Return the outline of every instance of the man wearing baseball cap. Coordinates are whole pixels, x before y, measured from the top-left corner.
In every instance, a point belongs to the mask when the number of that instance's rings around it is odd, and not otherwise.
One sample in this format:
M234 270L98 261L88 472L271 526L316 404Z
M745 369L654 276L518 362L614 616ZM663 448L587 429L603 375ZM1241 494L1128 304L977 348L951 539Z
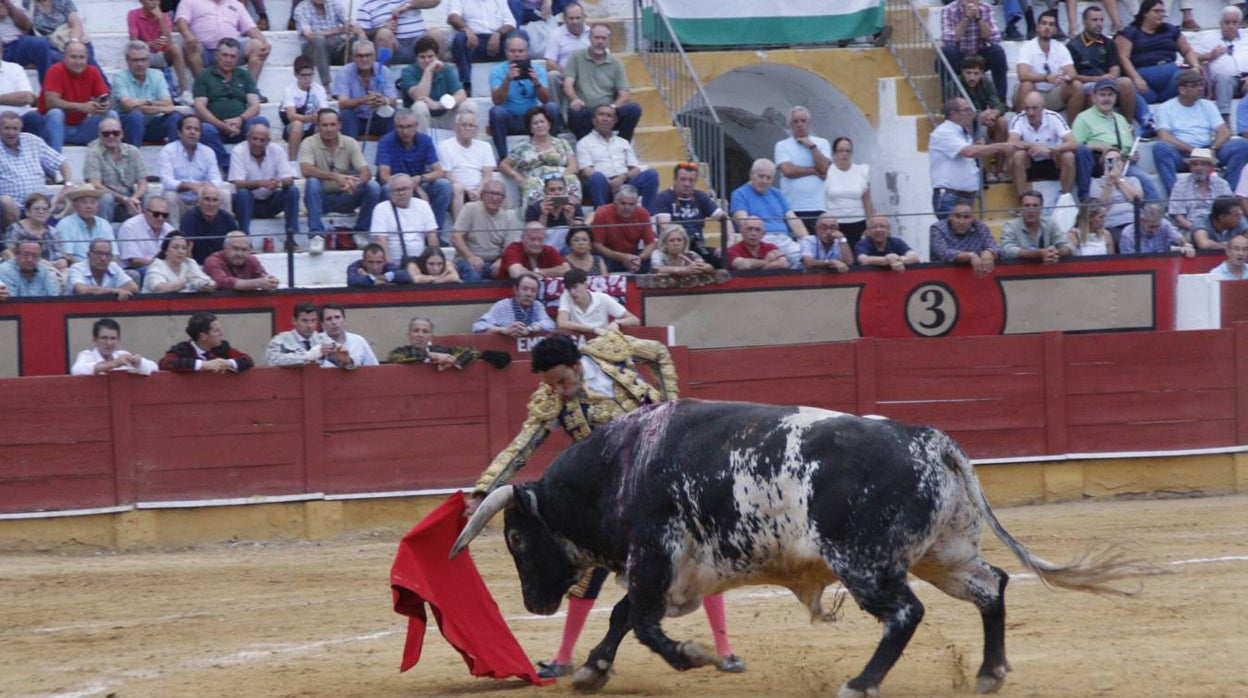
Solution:
M1194 70L1183 70L1177 75L1178 95L1158 106L1155 112L1158 140L1153 151L1155 165L1167 195L1174 187L1177 173L1187 169L1183 161L1195 148L1208 148L1214 151L1218 165L1226 168L1227 180L1233 189L1238 182L1242 168L1248 161L1248 140L1231 140L1232 133L1223 120L1214 102L1203 98L1205 85L1200 73Z
M1104 78L1096 82L1091 94L1092 105L1077 116L1072 126L1072 132L1075 140L1087 147L1076 150L1077 168L1077 180L1083 191L1083 183L1101 174L1103 169L1101 165L1106 151L1117 150L1125 155L1130 154L1128 166L1124 174L1139 179L1146 200L1151 201L1161 200L1161 196L1150 176L1143 171L1138 164L1138 155L1133 150L1135 136L1127 119L1115 110L1119 94L1119 86L1117 80Z

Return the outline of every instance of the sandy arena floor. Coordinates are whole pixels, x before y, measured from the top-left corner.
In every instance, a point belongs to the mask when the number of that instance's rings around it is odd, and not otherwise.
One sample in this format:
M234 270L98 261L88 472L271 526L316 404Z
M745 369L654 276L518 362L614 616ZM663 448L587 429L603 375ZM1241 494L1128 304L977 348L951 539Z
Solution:
M566 680L548 689L471 677L457 654L431 628L422 662L406 674L397 673L406 621L391 610L388 571L401 530L314 544L238 544L221 548L141 554L0 554L0 695L15 698L365 696L373 698L443 696L532 696L573 694ZM1148 578L1141 595L1126 600L1044 589L1034 578L1015 578L1007 591L1007 648L1013 668L1001 696L1240 697L1248 693L1248 496L1181 500L1103 502L1011 508L997 512L1007 527L1036 553L1061 562L1095 541L1122 541L1171 574ZM729 628L749 671L731 676L707 668L678 674L629 636L603 695L741 697L830 696L863 665L880 637L877 623L850 602L836 623L811 625L802 606L784 589L757 586L728 593ZM927 618L882 688L886 697L967 695L981 653L981 625L974 608L919 583L915 589L927 607ZM561 636L562 616L535 618L525 611L497 523L475 544L474 557L520 641L533 658L549 658ZM611 584L578 647L579 661L605 629L609 606L620 594ZM676 639L710 639L702 612L664 624ZM986 542L988 559L1016 574L1017 564L994 539Z

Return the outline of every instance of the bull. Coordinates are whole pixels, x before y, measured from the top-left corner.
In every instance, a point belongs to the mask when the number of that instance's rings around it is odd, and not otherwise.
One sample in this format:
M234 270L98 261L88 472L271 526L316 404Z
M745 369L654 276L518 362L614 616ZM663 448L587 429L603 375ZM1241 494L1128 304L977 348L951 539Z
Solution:
M572 679L577 690L594 691L606 684L620 642L629 631L678 671L713 663L715 653L695 642L675 642L662 631L661 618L689 613L707 595L750 584L776 584L790 589L817 620L823 616L821 597L826 586L839 581L859 606L883 623L883 637L862 672L841 686L840 698L872 697L924 618L924 606L909 587L908 572L980 610L985 646L976 681L977 693L997 691L1011 665L1006 660L1004 591L1009 575L981 558L981 529L985 523L1027 569L1049 585L1092 592L1126 594L1115 583L1142 570L1116 553L1087 554L1076 562L1060 566L1033 555L999 524L964 453L950 437L937 429L810 408L688 400L652 405L610 422L560 454L536 483L502 486L487 497L456 540L451 557L463 549L498 511L505 509L505 540L519 574L525 606L533 613L552 615L582 570L597 565L619 574L627 592L611 613L609 631Z

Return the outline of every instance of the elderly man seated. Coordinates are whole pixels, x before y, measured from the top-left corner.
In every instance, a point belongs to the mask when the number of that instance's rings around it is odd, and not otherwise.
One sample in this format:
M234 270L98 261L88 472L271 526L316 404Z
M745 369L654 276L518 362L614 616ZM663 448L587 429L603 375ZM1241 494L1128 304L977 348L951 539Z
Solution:
M525 227L520 240L512 243L504 249L501 259L498 278L505 281L530 273L543 277L560 277L569 270L570 266L560 253L552 246L545 244L546 234L545 226L538 222L528 222Z
M513 279L514 298L503 299L497 302L484 314L473 323L472 328L473 333L488 333L503 334L513 337L527 337L537 333L555 331L555 324L542 304L537 300L540 288L540 279L536 274L527 273Z
M157 195L149 195L145 200L140 214L126 220L117 231L118 257L125 268L140 273L140 285L147 266L157 257L161 246L161 240L176 229L169 223L169 203Z
M728 248L727 255L727 267L734 270L748 271L753 270L781 270L790 268L789 262L776 246L765 241L764 223L759 217L745 216L739 220L737 226L742 238L739 242Z
M0 262L0 285L4 290L3 295L10 298L42 297L60 295L60 286L47 265L42 264L42 246L38 241L24 240L17 243L13 258Z
M139 287L113 259L113 246L111 241L106 239L95 239L90 242L87 259L76 263L70 267L66 287L66 295L113 295L118 300L127 300L139 292Z
M766 234L763 241L778 248L787 260L791 268L800 269L801 250L799 241L808 235L805 225L798 216L780 190L772 186L776 170L774 163L767 159L761 158L754 161L750 171L750 180L732 192L730 202L730 212L734 220L738 222L752 216L763 221Z
M203 266L204 271L217 285L220 290L249 291L275 291L280 285L280 280L266 271L262 263L252 254L249 240L247 234L236 230L226 235L223 249L217 251L208 257Z
M272 218L283 214L285 230L290 237L298 233L299 201L300 193L294 182L294 173L283 147L272 143L269 126L255 122L248 130L246 141L235 146L230 155L229 179L236 191L234 198L234 210L242 231L250 235L252 218Z
M885 267L898 272L905 271L906 266L919 263L919 257L905 241L891 235L891 223L888 217L880 214L876 214L868 217L866 231L855 247L856 262L862 266L874 266Z
M654 225L648 211L638 205L640 197L638 190L631 185L626 184L619 188L611 204L599 207L591 218L594 252L605 257L609 271L643 273L649 270L651 257L657 245Z
M122 141L122 126L119 120L109 117L99 122L99 138L89 146L85 166L84 179L104 193L99 202L99 216L107 222L121 222L140 213L148 188L146 167L138 147Z
M224 196L221 190L211 183L206 183L199 190L198 203L181 218L180 230L193 244L193 259L203 267L212 254L222 249L224 239L229 232L240 230L237 221L223 206Z
M520 231L520 223L515 213L503 206L505 194L503 183L496 179L489 179L483 186L481 200L466 204L455 222L451 241L457 253L455 262L458 272L465 282L479 281L485 278L494 278L498 275L502 251Z
M102 192L87 183L66 191L65 197L70 201L73 212L59 221L56 226L57 254L71 264L86 260L91 241L99 238L109 242L111 259L111 245L115 239L111 225L97 215Z

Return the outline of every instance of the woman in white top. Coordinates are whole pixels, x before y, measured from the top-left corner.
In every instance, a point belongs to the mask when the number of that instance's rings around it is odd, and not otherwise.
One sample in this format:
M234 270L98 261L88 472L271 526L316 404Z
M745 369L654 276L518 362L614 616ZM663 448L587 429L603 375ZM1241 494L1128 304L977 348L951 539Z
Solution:
M1075 226L1068 233L1069 240L1079 256L1110 255L1116 253L1113 235L1105 226L1108 208L1102 202L1092 201L1080 207Z
M617 330L621 327L640 325L640 320L617 301L607 294L591 291L587 288L587 275L583 271L574 268L564 274L564 291L560 299L557 314L557 328L562 329L569 329L589 334L602 335L611 330Z
M189 256L191 243L179 232L173 232L162 239L160 252L147 268L142 288L143 293L173 293L212 292L216 290L217 284L203 272L197 262Z
M853 143L848 137L838 137L833 143L833 166L829 167L825 179L825 211L834 214L852 250L866 229L866 219L874 213L869 187L869 165L852 163Z

